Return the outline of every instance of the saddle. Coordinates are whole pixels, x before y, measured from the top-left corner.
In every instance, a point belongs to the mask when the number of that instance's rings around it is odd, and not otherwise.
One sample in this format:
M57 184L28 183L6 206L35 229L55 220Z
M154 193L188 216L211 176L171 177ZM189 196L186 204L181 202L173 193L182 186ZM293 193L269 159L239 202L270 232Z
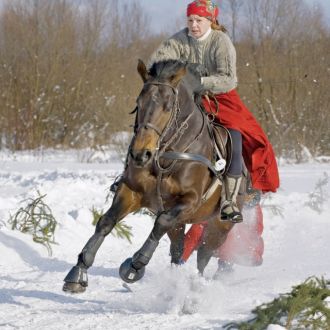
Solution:
M200 95L202 94L195 94L195 103L202 113L207 117L208 129L211 139L213 143L214 155L214 161L216 162L221 159L226 161L225 167L221 172L222 175L226 173L231 163L232 155L232 143L230 135L228 129L222 125L214 121L215 117L214 114L209 114L206 110L204 106L202 101L202 97L205 96L208 100L209 96L208 94ZM215 98L214 100L217 106L217 111L219 111L219 106Z
M232 143L231 138L229 132L225 127L220 124L213 122L211 122L209 127L210 135L212 139L214 147L213 146L214 152L214 157L216 162L220 159L224 159L226 162L224 169L222 172L222 175L226 173L231 163L232 155Z
M228 130L223 126L219 124L212 122L211 126L212 132L214 139L214 149L216 150L218 149L222 156L226 161L226 166L221 175L225 175L231 163L232 153L232 142ZM242 180L238 195L242 195L247 196L247 201L250 202L250 200L259 199L259 191L252 188L251 176L247 169L242 157L242 166L243 164L242 175L245 180Z

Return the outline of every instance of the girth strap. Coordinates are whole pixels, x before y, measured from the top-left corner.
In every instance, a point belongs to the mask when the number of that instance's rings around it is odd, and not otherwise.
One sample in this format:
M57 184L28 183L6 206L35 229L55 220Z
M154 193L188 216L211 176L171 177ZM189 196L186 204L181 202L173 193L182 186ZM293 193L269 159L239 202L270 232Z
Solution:
M197 154L179 152L169 151L170 152L165 152L159 155L160 158L163 158L173 160L179 160L196 161L203 164L208 167L213 174L218 178L219 174L215 169L211 162L205 157L201 155Z

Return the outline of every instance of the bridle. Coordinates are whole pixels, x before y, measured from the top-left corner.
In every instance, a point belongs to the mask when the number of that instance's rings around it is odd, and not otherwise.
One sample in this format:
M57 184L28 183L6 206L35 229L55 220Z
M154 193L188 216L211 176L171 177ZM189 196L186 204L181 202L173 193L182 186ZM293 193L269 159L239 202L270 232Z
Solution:
M151 123L147 122L143 122L138 126L137 131L142 127L147 127L152 129L156 132L159 137L157 143L156 152L154 156L154 160L157 167L159 171L163 172L167 172L171 170L174 165L175 165L176 161L174 160L170 166L165 168L160 164L159 159L162 158L166 158L166 149L175 142L179 141L184 133L189 127L188 123L195 112L191 111L181 124L178 124L178 118L181 111L178 97L179 93L178 89L170 84L165 82L155 81L150 82L146 82L145 85L167 86L173 91L175 98L171 110L171 114L169 119L163 130L160 129ZM173 127L175 125L176 128L170 139L164 142L164 140L168 133ZM188 146L186 146L182 152L185 152L190 146L200 135L202 133L203 127L202 128L196 137L192 141Z
M155 81L151 81L153 82L147 82L143 85L146 86L151 85L162 86L166 86L170 88L173 92L175 96L175 99L172 107L171 114L170 118L164 129L162 130L153 124L149 122L145 122L141 123L137 128L137 132L140 128L144 127L145 128L149 128L155 131L159 137L160 143L161 143L163 138L164 138L171 126L173 121L178 117L180 110L179 104L178 101L178 89L170 84L163 82Z

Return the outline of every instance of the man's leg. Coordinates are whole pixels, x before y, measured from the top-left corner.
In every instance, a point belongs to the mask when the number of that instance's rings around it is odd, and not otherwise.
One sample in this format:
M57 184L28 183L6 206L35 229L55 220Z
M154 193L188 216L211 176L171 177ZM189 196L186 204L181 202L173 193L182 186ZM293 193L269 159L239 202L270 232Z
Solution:
M238 194L242 176L242 137L240 132L229 128L229 132L233 143L232 160L230 166L226 175L224 179L224 185L222 189L221 208L221 219L225 221L230 221L236 223L243 221L243 217L236 203L237 194Z

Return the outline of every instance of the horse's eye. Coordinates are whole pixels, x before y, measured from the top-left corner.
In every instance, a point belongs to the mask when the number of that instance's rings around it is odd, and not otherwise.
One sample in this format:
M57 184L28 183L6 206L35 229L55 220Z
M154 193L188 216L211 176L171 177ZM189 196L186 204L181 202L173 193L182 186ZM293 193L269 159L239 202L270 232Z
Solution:
M137 105L134 110L133 110L128 114L133 114L137 112L139 108Z
M166 104L164 107L164 111L166 112L170 112L172 109L171 105L170 104Z

